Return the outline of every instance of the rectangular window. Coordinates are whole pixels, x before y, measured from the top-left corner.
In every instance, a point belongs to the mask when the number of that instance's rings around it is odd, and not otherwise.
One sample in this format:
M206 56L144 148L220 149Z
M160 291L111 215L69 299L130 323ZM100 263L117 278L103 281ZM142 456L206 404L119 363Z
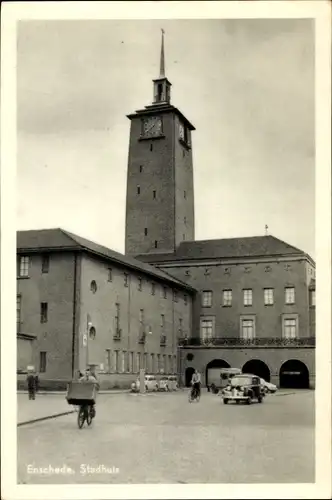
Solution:
M167 288L165 287L163 287L163 298L166 299L167 297Z
M19 271L18 276L21 277L28 277L29 275L29 270L30 260L29 256L21 256L19 262Z
M134 373L134 352L130 352L130 359L129 364L131 374L132 373Z
M174 302L178 302L178 295L176 290L173 290L173 300Z
M272 288L265 288L264 291L264 304L267 305L273 305L274 303L274 289Z
M203 318L201 318L200 327L201 337L203 340L206 339L213 338L214 334L214 324L213 319Z
M112 268L108 268L108 281L111 282L112 282Z
M156 239L154 243L155 244L155 248L158 248L158 242Z
M39 372L41 373L45 373L46 371L47 360L46 357L47 353L45 351L41 351L40 354L40 361Z
M244 289L243 292L243 300L244 306L252 306L252 289Z
M137 372L139 372L141 368L141 353L137 353L136 356L136 364Z
M185 234L183 234L183 241L185 241Z
M105 352L105 358L106 364L105 369L106 373L110 373L111 371L111 351L110 349L106 349Z
M295 302L295 288L293 287L286 287L285 290L285 303L288 304L294 304Z
M141 324L144 324L144 309L140 309L139 320Z
M184 305L187 305L188 301L187 296L188 295L184 294Z
M185 216L184 218L184 224L188 223L187 222L187 218Z
M241 322L241 337L244 339L252 339L255 337L254 324L254 320L252 319L242 319Z
M114 305L116 306L115 319L115 324L116 334L119 335L120 333L120 305L121 304L117 303Z
M138 279L138 290L141 291L142 291L142 279L140 276Z
M168 366L167 368L167 357L164 353L163 358L163 369L165 374L168 373L167 370Z
M296 318L284 318L284 329L283 333L285 338L296 338L297 336L297 322Z
M148 233L148 229L146 228L144 228L144 234L146 237Z
M40 312L40 322L42 323L46 323L48 320L48 303L43 302L41 303Z
M163 329L165 326L165 315L163 314L161 314L161 328Z
M143 167L144 166L140 165L140 173L144 172L143 171Z
M128 285L129 275L126 273L124 273L124 286L127 287L128 287Z
M18 334L20 332L21 320L21 304L22 300L21 295L17 295L17 330Z
M168 373L171 374L172 372L172 357L170 354L168 357Z
M184 191L184 199L186 199L186 191Z
M156 199L156 192L154 189L153 194L153 199Z
M49 266L50 258L48 254L44 254L43 256L42 254L42 273L48 273L49 271Z
M182 337L183 331L183 319L181 318L179 318L179 323L178 332L180 337Z
M211 307L212 305L212 299L213 295L212 291L203 291L202 294L202 307Z
M117 373L119 372L119 351L114 351L114 356L115 360L114 364L116 374Z
M223 306L226 307L231 307L232 305L232 290L223 290Z
M155 369L155 355L153 354L151 354L151 373L154 374L155 374L156 370Z
M125 361L126 357L126 352L124 351L122 351L121 356L121 372L124 373L125 371L126 366L124 365L126 365Z
M137 194L140 195L140 186L137 186Z
M309 303L311 307L315 307L316 304L315 299L315 290L310 290L309 293Z
M155 295L155 283L152 283L151 286L151 294L154 295Z

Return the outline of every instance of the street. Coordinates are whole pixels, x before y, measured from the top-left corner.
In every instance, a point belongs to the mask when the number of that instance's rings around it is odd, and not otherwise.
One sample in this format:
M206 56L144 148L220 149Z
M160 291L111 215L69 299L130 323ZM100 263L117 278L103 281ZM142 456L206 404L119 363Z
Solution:
M98 396L96 417L91 426L78 429L76 413L24 426L18 428L18 484L111 483L304 483L314 482L314 391L287 391L267 396L263 404L254 403L250 406L233 404L223 405L219 397L203 390L200 403L188 404L187 391L180 391L176 393L153 393L145 395L122 394ZM48 397L44 396L46 406Z

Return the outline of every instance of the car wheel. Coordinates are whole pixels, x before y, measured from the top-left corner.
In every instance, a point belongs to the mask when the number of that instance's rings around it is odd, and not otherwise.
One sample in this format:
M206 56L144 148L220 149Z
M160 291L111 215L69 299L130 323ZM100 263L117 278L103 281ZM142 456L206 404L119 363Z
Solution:
M259 397L258 398L258 402L261 403L263 402L263 397L261 396Z
M240 402L240 400L236 400L236 404L239 404Z
M226 404L228 404L228 399L223 399L223 403Z

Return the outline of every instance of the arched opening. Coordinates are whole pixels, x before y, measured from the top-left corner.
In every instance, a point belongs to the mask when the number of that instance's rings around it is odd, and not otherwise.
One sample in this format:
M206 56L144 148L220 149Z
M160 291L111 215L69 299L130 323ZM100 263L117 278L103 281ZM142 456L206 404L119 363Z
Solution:
M270 382L270 372L269 368L263 361L256 359L252 359L245 363L242 369L242 372L255 375L264 379L265 381Z
M298 360L288 360L281 366L279 374L280 388L295 388L300 389L309 388L309 371L306 365L302 362Z
M192 367L188 367L185 372L185 383L186 387L190 387L191 380L194 372L196 370Z
M230 368L230 364L225 361L226 360L219 359L215 359L213 360L207 364L206 369L206 386L210 386L213 382L217 387L220 385L220 369L223 368Z

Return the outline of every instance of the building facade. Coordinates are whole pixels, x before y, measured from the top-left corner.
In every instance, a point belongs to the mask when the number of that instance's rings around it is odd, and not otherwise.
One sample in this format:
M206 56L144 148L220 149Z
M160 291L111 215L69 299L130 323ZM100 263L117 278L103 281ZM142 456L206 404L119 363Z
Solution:
M18 233L17 290L17 369L23 374L30 363L39 371L42 386L62 385L72 378L78 370L82 371L88 366L97 371L102 387L129 387L141 368L152 374L177 374L177 354L178 338L188 335L192 328L192 298L195 292L192 288L167 274L152 267L129 258L64 231L59 230L25 231Z

